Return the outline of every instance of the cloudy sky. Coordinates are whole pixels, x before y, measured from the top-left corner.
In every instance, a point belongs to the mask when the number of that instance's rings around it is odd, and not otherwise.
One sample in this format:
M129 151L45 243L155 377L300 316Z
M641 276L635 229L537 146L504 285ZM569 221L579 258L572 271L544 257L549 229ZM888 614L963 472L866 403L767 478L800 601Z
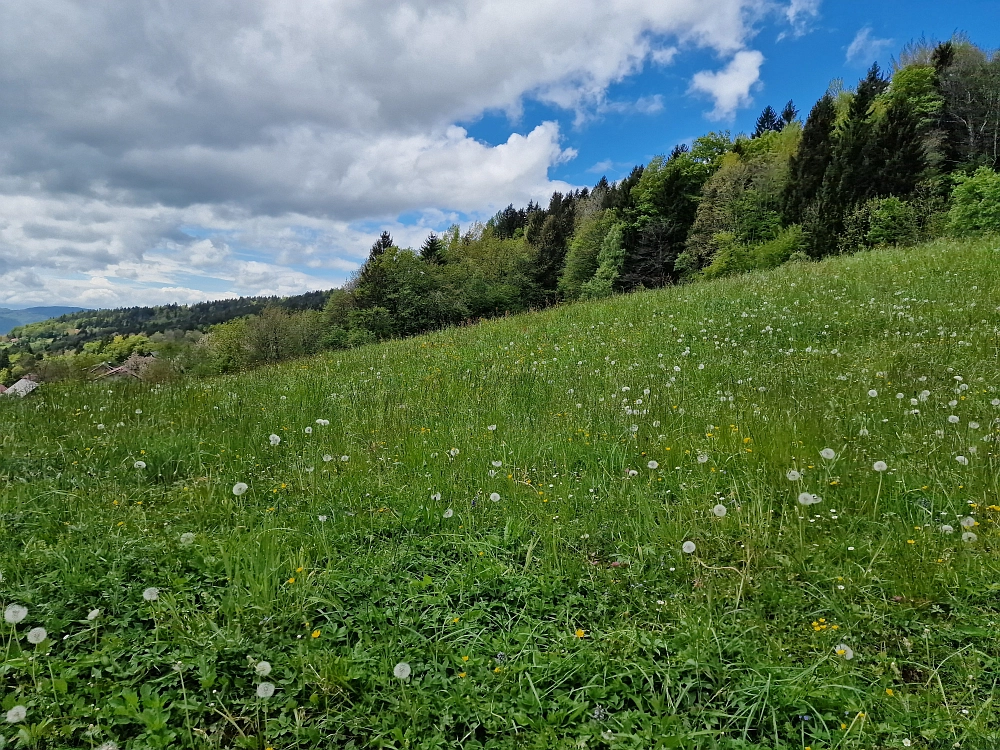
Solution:
M0 4L0 305L71 304L96 307L195 301L236 295L289 294L338 286L358 267L377 233L387 228L401 246L417 246L429 231L485 218L509 203L546 202L551 192L624 176L633 166L711 129L748 130L765 103L780 108L790 97L805 111L836 76L853 83L875 59L886 65L902 43L919 35L942 39L963 28L980 44L1000 47L1000 11L994 0L865 2L821 0L301 0L35 0Z

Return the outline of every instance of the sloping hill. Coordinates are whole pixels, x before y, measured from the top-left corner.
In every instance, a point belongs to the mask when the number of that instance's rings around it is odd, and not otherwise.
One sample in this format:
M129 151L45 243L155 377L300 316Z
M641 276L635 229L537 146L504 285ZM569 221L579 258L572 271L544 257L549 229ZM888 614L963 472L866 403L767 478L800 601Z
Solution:
M1000 432L1000 244L991 240L865 254L556 309L215 379L170 385L46 385L32 398L0 404L5 490L0 499L1 598L28 607L5 660L7 692L27 706L28 722L48 721L62 748L107 741L138 746L195 745L266 747L740 748L997 747L1000 742L997 702ZM45 626L48 640L30 646L24 635ZM123 706L91 717L87 706Z
M19 309L0 308L0 335L4 335L17 327L59 316L74 313L81 312L84 308L61 306L42 306Z

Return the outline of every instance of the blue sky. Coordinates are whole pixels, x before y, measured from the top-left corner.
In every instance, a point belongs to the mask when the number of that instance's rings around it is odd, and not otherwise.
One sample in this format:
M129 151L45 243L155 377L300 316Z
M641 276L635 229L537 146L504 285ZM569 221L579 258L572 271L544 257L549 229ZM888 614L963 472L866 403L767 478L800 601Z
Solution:
M418 246L428 232L487 218L508 203L546 202L552 192L623 177L634 166L711 130L750 131L762 107L794 101L804 116L835 77L852 86L875 59L886 68L904 43L922 36L939 41L964 30L982 47L1000 48L1000 11L996 2L832 2L828 0L439 0L247 0L235 5L176 0L167 7L122 0L94 3L37 2L0 4L0 26L8 31L0 50L0 204L0 306L69 304L98 307L185 302L242 295L291 294L341 285L359 266L377 235L387 228L401 246Z

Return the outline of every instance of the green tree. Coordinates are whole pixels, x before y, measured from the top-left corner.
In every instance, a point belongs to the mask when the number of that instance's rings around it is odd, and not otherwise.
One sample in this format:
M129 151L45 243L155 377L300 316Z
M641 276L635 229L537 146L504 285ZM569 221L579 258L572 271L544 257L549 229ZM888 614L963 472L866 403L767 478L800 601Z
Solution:
M801 223L806 207L814 201L823 183L823 179L832 157L834 128L837 114L833 96L827 93L813 107L802 130L802 136L796 152L789 163L789 177L782 196L782 214L786 225Z
M986 167L980 167L972 176L958 175L952 197L952 206L949 213L949 228L953 234L960 236L974 235L986 233L1000 233L1000 174Z
M444 243L433 233L430 233L420 249L420 256L426 263L435 264L440 264L443 260Z
M755 138L759 137L765 133L779 131L783 128L784 123L772 106L767 105L757 119L755 129L752 137Z

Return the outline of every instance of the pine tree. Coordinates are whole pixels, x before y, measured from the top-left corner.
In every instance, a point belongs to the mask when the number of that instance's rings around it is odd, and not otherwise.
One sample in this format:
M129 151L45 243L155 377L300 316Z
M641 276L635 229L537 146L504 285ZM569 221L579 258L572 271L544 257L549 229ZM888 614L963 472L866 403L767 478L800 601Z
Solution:
M389 231L383 231L378 239L370 249L369 258L372 259L379 257L387 250L392 247L394 243Z
M430 264L439 264L443 262L442 253L444 249L443 243L433 232L430 233L420 249L420 257L426 262Z
M574 226L576 196L572 193L565 195L557 192L552 195L548 209L544 212L538 212L530 215L526 235L527 239L535 248L533 275L536 282L548 302L554 301L559 277L562 272L568 247L568 241L572 238Z
M856 202L860 203L863 198L896 196L904 198L912 194L927 165L927 158L920 132L918 120L909 104L905 100L894 99L875 127L871 143L864 156L865 160L872 168L873 177L866 196L858 196Z
M833 98L827 93L812 108L802 132L802 137L796 154L792 157L789 167L789 178L784 191L782 212L785 225L802 223L804 209L815 200L822 184L824 175L831 159L833 147L833 134L836 118L836 111Z
M789 100L786 104L782 111L781 116L782 121L787 125L795 121L799 113L792 100Z
M782 120L778 116L773 108L768 104L756 121L756 127L752 137L755 138L759 137L765 133L775 131L780 131L783 126Z

